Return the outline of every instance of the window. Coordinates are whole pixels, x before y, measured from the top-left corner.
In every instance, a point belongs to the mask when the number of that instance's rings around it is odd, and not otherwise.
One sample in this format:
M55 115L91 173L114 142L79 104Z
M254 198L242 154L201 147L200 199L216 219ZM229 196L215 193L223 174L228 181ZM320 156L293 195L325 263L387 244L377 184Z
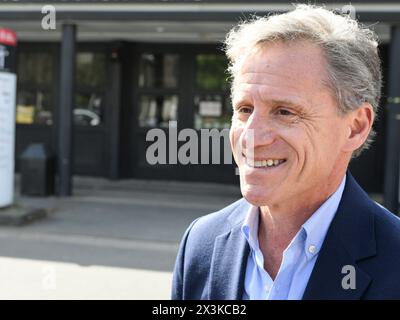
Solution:
M101 52L78 52L76 56L76 81L79 86L94 87L101 87L105 85L106 79L106 57L105 53Z
M232 115L230 99L229 96L220 94L199 94L194 97L195 109L195 127L197 130L203 128L213 128L222 129L230 127L231 119Z
M49 125L53 124L54 84L59 82L54 78L55 62L55 54L51 50L41 49L42 50L20 51L18 58L18 78L17 111L16 120L18 124L36 124ZM107 74L106 52L79 51L76 55L75 86L75 93L74 124L82 126L97 126L102 124L103 120L103 107Z
M178 105L179 101L178 97L179 75L179 55L175 54L161 53L142 53L140 57L139 66L139 76L138 80L139 90L139 112L138 119L139 127L159 127L163 128L168 127L170 121L177 121Z
M102 124L104 116L104 101L107 73L106 52L79 51L76 56L76 84L75 97L74 120L75 125L82 126L98 126Z
M228 64L227 58L223 55L213 54L198 54L196 57L196 82L197 88L205 90L220 90L224 91L229 89L229 84L227 80L228 76L226 72Z
M230 99L229 84L226 71L228 64L227 59L221 54L198 54L196 57L196 93L194 98L195 112L194 124L196 129L207 128L213 128L222 129L230 127L232 113L232 109Z
M53 123L52 112L52 97L51 93L45 90L38 89L34 90L35 89L27 90L22 89L18 90L17 109L17 124L39 124L50 125Z
M148 96L141 96L140 104L139 125L142 127L168 127L169 121L177 120L178 96L176 95L170 95Z
M139 88L178 88L179 56L174 54L161 54L143 53L140 58L139 71Z
M53 67L54 69L53 57L51 53L45 52L20 52L18 59L18 75L21 83L33 83L39 85L47 85L52 83L53 79Z
M101 124L102 118L101 119L102 113L102 97L100 94L92 93L76 93L75 98L74 120L76 125L93 126L97 126Z
M36 124L51 125L53 122L53 102L54 64L54 56L50 50L36 51L24 51L20 49L18 57L18 80L17 107L16 122L19 124Z

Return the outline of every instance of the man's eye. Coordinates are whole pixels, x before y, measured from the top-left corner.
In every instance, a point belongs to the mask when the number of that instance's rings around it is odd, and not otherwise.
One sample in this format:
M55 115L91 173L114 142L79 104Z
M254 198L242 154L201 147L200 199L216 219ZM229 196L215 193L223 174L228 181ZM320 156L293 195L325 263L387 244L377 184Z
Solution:
M249 114L252 113L252 108L248 107L243 107L239 108L239 113L245 113Z
M289 116L294 115L292 112L286 109L279 109L278 112L279 115L285 116Z

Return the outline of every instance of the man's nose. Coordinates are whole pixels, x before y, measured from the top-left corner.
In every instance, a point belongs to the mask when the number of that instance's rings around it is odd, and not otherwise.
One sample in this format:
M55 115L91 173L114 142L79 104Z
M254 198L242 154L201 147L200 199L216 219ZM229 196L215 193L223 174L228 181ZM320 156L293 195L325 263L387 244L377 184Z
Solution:
M269 120L267 116L261 115L256 114L258 113L253 113L248 119L245 127L242 134L242 144L243 148L247 149L252 147L255 148L263 146L267 146L273 143L276 137L276 132L273 125L270 118Z

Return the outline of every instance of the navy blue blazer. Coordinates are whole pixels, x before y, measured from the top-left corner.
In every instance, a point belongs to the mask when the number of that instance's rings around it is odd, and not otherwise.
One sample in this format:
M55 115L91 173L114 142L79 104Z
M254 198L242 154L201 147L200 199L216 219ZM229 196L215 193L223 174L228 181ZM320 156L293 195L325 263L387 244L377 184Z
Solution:
M304 293L303 299L400 299L400 219L390 212L370 199L349 173L347 173L346 185L336 214L330 226ZM219 211L202 217L194 221L185 232L178 254L173 275L172 299L194 299L238 300L242 298L247 260L250 250L247 242L241 232L241 226L250 203L242 199ZM345 275L341 272L344 265L351 265L355 267L356 281L356 289L343 289L342 280Z

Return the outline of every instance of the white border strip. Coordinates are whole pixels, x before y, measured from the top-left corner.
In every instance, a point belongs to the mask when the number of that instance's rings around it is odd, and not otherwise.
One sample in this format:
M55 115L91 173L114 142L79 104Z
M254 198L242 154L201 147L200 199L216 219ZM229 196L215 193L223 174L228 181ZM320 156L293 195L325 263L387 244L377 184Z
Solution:
M84 4L76 3L65 4L53 3L47 3L47 5L53 5L59 13L64 11L69 12L250 12L271 10L272 11L285 11L294 8L289 4L236 4L214 4L210 3L198 4L176 4L172 3L150 4L133 4L119 3L117 4L109 2L109 3ZM354 4L355 9L360 12L400 12L400 4L376 3L378 4ZM0 4L0 11L17 12L40 12L45 3L41 4L26 4L17 3L13 4ZM329 9L342 7L349 4L343 3L336 3L334 4L326 4L325 7Z

